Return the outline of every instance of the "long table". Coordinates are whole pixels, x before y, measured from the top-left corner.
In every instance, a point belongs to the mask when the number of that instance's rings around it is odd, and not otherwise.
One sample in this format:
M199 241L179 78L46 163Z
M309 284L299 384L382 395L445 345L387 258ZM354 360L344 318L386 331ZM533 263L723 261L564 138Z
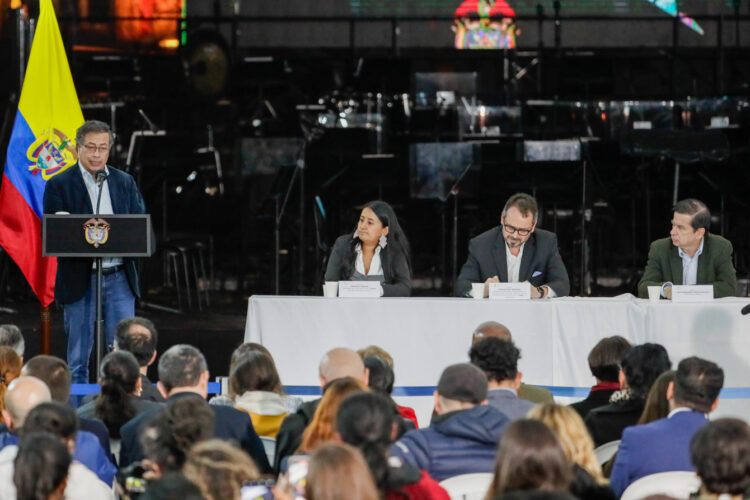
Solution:
M628 294L612 298L560 298L531 301L498 301L451 298L396 298L362 299L311 297L252 296L249 300L245 340L262 343L273 354L284 384L297 394L316 394L318 361L327 350L340 346L358 349L374 343L389 352L394 359L397 388L393 395L404 397L430 397L442 370L450 364L467 361L472 332L482 321L495 320L508 326L521 352L519 366L524 382L552 387L557 396L582 397L593 382L587 363L588 352L604 336L621 335L633 343L655 342L666 346L674 367L681 358L696 355L716 362L725 370L725 398L750 398L750 316L742 316L740 311L749 299L726 298L704 303L674 303L664 300L655 304ZM419 404L426 413L430 401Z

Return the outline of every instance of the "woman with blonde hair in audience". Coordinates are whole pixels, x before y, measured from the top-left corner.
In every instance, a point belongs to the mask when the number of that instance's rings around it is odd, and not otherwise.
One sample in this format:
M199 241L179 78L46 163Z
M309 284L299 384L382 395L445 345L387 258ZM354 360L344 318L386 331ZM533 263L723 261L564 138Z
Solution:
M615 498L608 486L594 452L593 442L578 412L571 407L554 404L545 404L533 408L528 414L528 418L538 420L545 424L555 435L572 467L573 473L573 479L570 489L575 496L582 499L598 499Z
M0 346L0 411L5 410L5 394L10 383L19 376L22 368L22 362L20 356L12 348L4 346Z
M260 476L257 468L252 459L243 451L222 440L216 439L210 439L195 444L190 450L182 469L184 475L199 488L205 500L240 500L243 482L257 480Z
M348 396L356 392L369 390L361 381L350 377L345 377L333 381L329 384L314 414L311 422L303 433L302 442L297 453L310 453L319 444L333 440L336 432L336 418L341 402Z
M572 479L572 472L568 459L553 432L541 421L530 419L521 419L513 422L506 428L500 440L492 481L484 500L494 500L511 491L521 490L561 491L569 489Z
M343 443L328 443L318 447L311 455L305 485L305 500L379 500L380 496L366 463L358 449Z
M283 400L283 389L279 375L273 362L269 357L261 352L256 351L247 353L240 358L231 373L229 382L232 393L236 395L234 399L234 404L237 409L247 412L250 416L254 428L258 435L275 438L281 426L282 422L288 413Z

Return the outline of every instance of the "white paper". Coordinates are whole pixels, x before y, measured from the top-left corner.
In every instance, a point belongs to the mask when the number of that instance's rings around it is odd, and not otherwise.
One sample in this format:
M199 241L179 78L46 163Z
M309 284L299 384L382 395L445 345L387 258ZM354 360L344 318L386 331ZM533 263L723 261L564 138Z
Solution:
M688 302L701 302L712 301L714 298L714 291L712 285L676 285L672 287L672 301L681 303Z
M633 124L633 129L636 130L651 130L652 128L652 123L649 121L634 121Z
M381 297L381 284L377 281L339 281L339 297L361 298Z
M490 283L489 288L489 299L494 300L523 300L531 298L531 286L529 282L524 282L522 283Z

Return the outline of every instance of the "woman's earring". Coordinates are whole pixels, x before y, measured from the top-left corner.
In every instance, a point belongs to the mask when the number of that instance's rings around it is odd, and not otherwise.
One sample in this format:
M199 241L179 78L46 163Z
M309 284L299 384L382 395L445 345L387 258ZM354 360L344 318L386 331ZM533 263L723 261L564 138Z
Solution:
M385 248L387 244L387 238L384 234L380 236L379 240L379 244L381 248Z

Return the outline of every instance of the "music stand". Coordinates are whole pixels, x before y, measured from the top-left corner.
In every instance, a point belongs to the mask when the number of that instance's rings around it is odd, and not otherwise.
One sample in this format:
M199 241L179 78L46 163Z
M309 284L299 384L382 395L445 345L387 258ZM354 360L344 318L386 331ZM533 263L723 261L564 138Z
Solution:
M49 257L94 258L97 271L95 340L97 372L103 356L102 279L102 258L149 257L153 254L155 245L152 237L150 214L120 214L96 215L92 214L60 215L44 214L42 228L42 256Z

